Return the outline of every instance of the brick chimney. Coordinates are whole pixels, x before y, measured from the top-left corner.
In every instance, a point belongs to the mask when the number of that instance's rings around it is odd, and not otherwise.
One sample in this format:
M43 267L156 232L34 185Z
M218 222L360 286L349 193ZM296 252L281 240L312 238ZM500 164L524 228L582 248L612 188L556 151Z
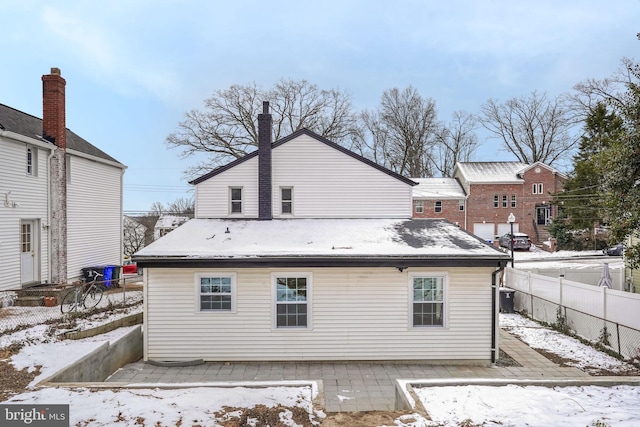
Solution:
M51 73L47 75L42 75L43 89L43 137L61 148L66 149L66 128L65 105L65 91L66 81L61 76L60 68L51 68Z
M272 117L269 111L269 101L263 101L263 113L258 115L258 206L259 214L258 218L261 220L272 220L272 181L271 151L272 139Z
M67 280L67 209L66 134L65 93L66 81L62 78L59 68L51 68L51 73L42 76L43 90L43 109L42 130L43 138L55 144L54 152L51 158L50 171L50 205L51 211L49 221L50 240L51 248L50 259L51 283L56 284L66 284Z

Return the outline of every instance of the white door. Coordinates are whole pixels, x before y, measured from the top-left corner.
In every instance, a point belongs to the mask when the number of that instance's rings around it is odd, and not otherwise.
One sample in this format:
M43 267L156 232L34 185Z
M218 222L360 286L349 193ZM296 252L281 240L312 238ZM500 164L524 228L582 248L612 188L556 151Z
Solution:
M36 233L35 221L31 220L22 220L20 225L21 269L21 283L31 283L37 280L35 272L37 255L36 252L36 246L35 231Z

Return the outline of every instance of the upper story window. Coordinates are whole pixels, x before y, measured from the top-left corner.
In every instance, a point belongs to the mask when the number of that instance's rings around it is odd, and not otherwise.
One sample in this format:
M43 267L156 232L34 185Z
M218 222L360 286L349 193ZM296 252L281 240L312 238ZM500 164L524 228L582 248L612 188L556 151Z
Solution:
M219 312L235 312L235 274L196 274L196 285L198 286L199 304L198 310L202 312L208 311Z
M242 187L230 187L230 214L239 214L243 212L242 205Z
M465 204L464 200L459 200L459 211L464 211L465 207Z
M503 208L507 208L508 206L508 199L506 194L502 195L502 206Z
M543 183L534 183L532 186L532 193L535 194L543 194L544 192Z
M418 213L423 213L424 211L424 202L421 200L416 200L415 203L415 212Z
M434 206L434 212L438 213L442 212L442 201L435 201Z
M496 193L494 196L494 208L498 208L499 206L499 197Z
M514 194L512 195L511 196L511 206L512 208L516 208L517 203L516 202L516 195Z
M446 276L443 274L424 274L416 273L411 276L412 308L412 327L435 326L444 326L445 302L445 282Z
M32 176L37 176L37 148L28 146L26 149L26 171L27 175Z
M293 214L293 187L281 187L281 214Z

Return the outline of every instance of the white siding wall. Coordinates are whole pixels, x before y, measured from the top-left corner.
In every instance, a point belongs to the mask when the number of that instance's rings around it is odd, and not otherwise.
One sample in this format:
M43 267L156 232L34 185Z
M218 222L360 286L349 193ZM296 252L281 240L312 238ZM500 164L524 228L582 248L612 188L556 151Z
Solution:
M293 216L299 218L411 218L412 187L307 135L303 135L272 150L272 200L274 217L291 217L291 215L281 215L280 187L293 187ZM258 216L257 199L258 195L257 184L258 161L257 156L196 186L197 218L217 218L229 216L229 204L228 187L241 185L244 189L245 217L254 218Z
M271 360L409 360L458 361L488 363L490 359L491 325L491 268L459 268L449 270L446 292L446 327L411 328L410 293L408 269L403 274L394 268L363 269L327 268L307 269L312 275L310 330L274 329L272 272L288 271L281 269L237 269L237 311L233 313L198 313L194 273L217 271L213 269L149 269L145 270L145 360L188 360L201 358L210 361ZM442 269L410 269L414 272L442 272Z
M242 163L208 180L196 185L196 218L218 218L231 217L229 205L229 187L242 187L243 207L243 215L238 215L234 214L233 217L246 218L256 218L258 215L258 184L257 180L258 166L258 159L256 157Z
M20 219L37 220L36 243L40 253L37 257L36 280L47 280L49 276L47 260L48 241L46 231L41 227L47 224L47 190L48 182L47 175L48 171L46 162L49 151L31 146L34 150L36 157L36 176L29 176L26 172L26 143L0 137L0 289L15 289L20 287ZM6 206L4 201L9 191L9 201L17 203L17 207Z
M122 187L122 169L76 156L71 156L68 187L67 186L68 274L69 278L80 277L82 268L108 264L119 264L122 257L122 233L121 229L122 213L121 191Z

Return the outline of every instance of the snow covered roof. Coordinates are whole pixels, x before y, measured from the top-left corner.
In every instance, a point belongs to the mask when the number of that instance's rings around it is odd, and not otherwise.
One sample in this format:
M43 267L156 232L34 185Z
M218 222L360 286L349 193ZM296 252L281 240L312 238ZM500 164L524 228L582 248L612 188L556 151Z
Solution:
M418 183L418 185L412 188L412 195L413 199L464 199L466 195L459 182L454 178L410 178L414 181Z
M187 216L165 215L161 215L158 219L155 225L155 229L164 228L172 229L181 225L191 219Z
M455 167L462 175L465 181L471 183L524 183L524 180L518 175L530 165L520 162L458 162Z
M445 220L431 219L306 219L271 220L193 219L140 251L133 258L143 266L156 266L173 263L181 265L187 263L214 266L250 265L255 266L336 266L340 265L361 266L471 265L494 266L509 259L508 255L488 245L479 239Z

